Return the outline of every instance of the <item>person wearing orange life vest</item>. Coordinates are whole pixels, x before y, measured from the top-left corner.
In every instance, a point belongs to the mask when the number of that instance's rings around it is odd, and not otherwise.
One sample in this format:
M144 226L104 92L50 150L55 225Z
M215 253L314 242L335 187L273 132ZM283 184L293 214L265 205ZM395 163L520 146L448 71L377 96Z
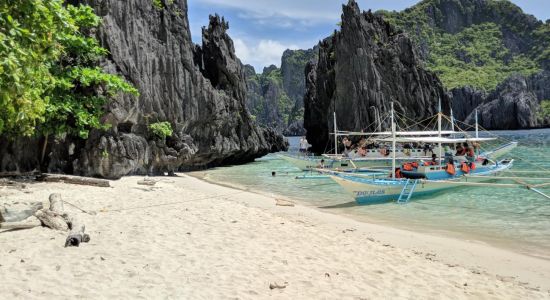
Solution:
M403 178L403 176L401 172L401 169L399 168L395 168L395 178L398 179Z
M470 168L468 163L464 162L462 162L461 167L461 171L467 174L468 173L470 172Z
M454 176L456 173L456 172L454 164L454 160L452 160L448 162L446 168L446 172L449 174Z

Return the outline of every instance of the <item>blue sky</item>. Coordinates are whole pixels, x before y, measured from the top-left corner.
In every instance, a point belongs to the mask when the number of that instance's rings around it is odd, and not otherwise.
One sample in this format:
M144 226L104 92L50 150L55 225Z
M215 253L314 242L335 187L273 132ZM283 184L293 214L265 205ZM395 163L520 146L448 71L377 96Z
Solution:
M261 72L264 66L274 64L279 66L282 53L285 49L305 49L310 48L337 28L341 13L341 4L348 0L188 0L189 18L193 41L197 43L201 43L201 27L208 24L208 15L217 13L229 21L229 34L234 42L237 55L243 63L253 65L257 72ZM419 0L356 0L362 10L372 9L374 11L381 9L392 10L401 10L415 4ZM527 13L535 15L538 19L545 20L550 19L550 0L512 0Z

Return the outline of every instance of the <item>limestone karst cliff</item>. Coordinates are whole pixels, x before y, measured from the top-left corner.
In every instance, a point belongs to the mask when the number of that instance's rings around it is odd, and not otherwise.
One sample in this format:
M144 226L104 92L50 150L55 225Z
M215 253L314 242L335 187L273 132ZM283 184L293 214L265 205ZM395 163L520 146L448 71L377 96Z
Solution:
M308 139L316 152L326 151L329 146L329 132L333 131L332 118L333 110L337 114L339 130L375 130L374 122L378 117L390 110L390 102L394 101L396 110L414 119L420 120L436 113L438 99L442 100L443 108L448 113L450 106L450 99L436 75L424 69L414 46L410 39L404 34L396 30L380 16L367 12L361 12L356 2L352 0L348 4L343 6L341 29L319 43L319 62L309 64L306 70L307 75L306 82L307 90L304 99L305 109L304 122ZM388 124L383 125L386 129Z
M548 118L540 116L541 102L550 98L543 96L541 86L550 85L547 74L550 64L550 20L544 22L526 13L512 1L484 0L422 0L415 5L400 12L378 11L384 18L411 37L415 43L427 68L435 72L453 96L453 107L456 118L463 121L477 108L487 113L491 112L488 103L504 105L499 112L506 114L505 118L485 116L488 125L494 129L514 129L549 126ZM532 102L532 94L536 95L536 101Z
M160 0L161 5L153 5L152 0L83 0L71 2L90 4L102 19L102 24L97 32L101 45L108 49L111 54L100 65L109 72L122 75L140 91L140 97L121 96L110 103L103 121L111 125L111 129L104 131L93 131L87 141L63 136L48 147L44 169L56 172L67 172L82 175L115 178L129 174L156 174L183 169L247 162L273 151L284 149L286 145L281 135L256 125L245 106L246 88L244 69L235 54L233 43L227 34L228 24L218 16L211 16L209 26L203 29L201 47L192 43L187 16L187 0ZM2 153L1 170L25 171L39 167L38 143L30 142L26 144L30 147L20 150L21 142L1 141L0 148ZM167 120L172 126L175 133L164 142L151 133L148 124Z
M264 68L262 73L256 74L253 66L247 66L247 74L248 94L247 105L250 111L255 117L257 122L264 125L272 127L286 135L304 135L303 120L304 109L303 102L303 97L305 93L305 77L304 72L305 66L308 62L316 59L317 49L309 49L307 50L287 50L283 52L281 60L281 67L279 68L273 65Z

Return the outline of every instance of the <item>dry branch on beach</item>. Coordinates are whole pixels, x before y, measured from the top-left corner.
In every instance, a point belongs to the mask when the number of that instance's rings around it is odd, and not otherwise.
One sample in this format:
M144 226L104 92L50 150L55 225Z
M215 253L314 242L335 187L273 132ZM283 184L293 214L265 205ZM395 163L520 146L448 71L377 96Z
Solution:
M49 199L50 203L50 207L47 209L42 209L35 214L38 219L46 226L53 229L65 231L70 230L70 232L66 240L65 247L72 246L79 246L81 242L88 242L90 239L89 235L85 233L85 227L81 220L74 215L70 215L64 210L63 201L60 194L55 193L50 195Z
M108 180L95 178L75 176L70 175L52 174L42 174L38 179L45 182L62 182L70 184L86 185L90 186L103 187L110 187L110 184Z

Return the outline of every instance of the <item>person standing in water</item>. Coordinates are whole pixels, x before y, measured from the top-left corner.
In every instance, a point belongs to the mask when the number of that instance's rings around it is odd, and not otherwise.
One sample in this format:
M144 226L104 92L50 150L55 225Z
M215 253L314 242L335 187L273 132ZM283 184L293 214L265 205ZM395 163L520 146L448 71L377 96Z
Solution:
M307 151L309 144L305 136L301 136L303 137L300 140L300 147L299 149L300 153L304 154L305 156L307 153Z

